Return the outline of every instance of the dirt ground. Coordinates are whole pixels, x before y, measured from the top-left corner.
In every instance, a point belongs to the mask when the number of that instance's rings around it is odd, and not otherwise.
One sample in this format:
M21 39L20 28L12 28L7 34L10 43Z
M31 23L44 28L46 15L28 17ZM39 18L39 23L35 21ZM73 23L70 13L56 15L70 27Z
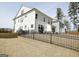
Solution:
M9 56L10 57L28 57L26 56L35 57L40 57L41 55L41 57L45 56L46 57L51 57L49 56L53 57L57 56L61 57L70 56L74 57L77 56L79 57L79 52L74 50L69 49L62 47L47 43L35 40L21 37L17 37L19 38L0 38L0 54L5 54Z

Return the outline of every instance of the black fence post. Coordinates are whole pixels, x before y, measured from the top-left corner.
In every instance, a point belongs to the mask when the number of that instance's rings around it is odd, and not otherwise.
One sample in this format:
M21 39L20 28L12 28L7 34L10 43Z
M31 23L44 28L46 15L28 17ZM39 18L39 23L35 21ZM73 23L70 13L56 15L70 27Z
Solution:
M34 38L34 31L33 33L33 40Z
M50 44L52 44L52 33L50 33Z

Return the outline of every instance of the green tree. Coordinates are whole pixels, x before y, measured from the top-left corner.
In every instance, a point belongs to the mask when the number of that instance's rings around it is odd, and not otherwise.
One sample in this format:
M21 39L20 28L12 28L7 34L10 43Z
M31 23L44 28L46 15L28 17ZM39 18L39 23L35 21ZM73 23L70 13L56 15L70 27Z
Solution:
M57 13L56 11L57 16L56 14L57 20L59 20L59 31L61 34L61 28L65 27L64 26L63 22L64 18L63 20L64 15L62 10L60 9L62 8L57 8Z
M68 13L71 21L72 22L74 26L74 31L77 27L76 25L78 21L78 19L79 7L79 5L78 7L79 3L77 2L70 2L69 5Z
M62 11L61 8L57 8L57 18L58 20L62 20L63 16L64 16Z

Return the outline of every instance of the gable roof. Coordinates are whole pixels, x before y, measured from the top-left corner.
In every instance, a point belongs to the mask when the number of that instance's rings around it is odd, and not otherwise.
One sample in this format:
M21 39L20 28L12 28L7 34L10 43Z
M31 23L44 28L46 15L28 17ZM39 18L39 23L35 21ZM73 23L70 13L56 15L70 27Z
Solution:
M27 9L25 8L32 9L32 8L27 6L26 8L24 5L21 5L15 16L16 17L17 17L21 9L22 11L22 8L24 8Z
M42 13L46 16L52 19L52 20L54 19L43 12L35 8L35 10L36 10Z
M34 10L34 8L25 13L19 16L14 18L13 20L14 20L30 12Z
M18 16L17 18L16 16L12 19L14 20L30 12L34 10L36 10L42 13L48 17L51 18L52 21L54 19L44 13L35 8L32 8L32 9L28 11L23 14ZM20 10L22 7L19 9Z

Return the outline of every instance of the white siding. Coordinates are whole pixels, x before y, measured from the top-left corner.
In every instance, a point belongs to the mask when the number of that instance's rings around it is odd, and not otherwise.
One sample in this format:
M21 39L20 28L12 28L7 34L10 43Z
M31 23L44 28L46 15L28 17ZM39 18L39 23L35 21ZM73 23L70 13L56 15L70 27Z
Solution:
M39 24L44 26L44 31L46 31L50 32L51 31L51 18L48 17L42 13L36 10L36 14L38 14L38 18L36 20L36 30L38 33L38 26ZM48 20L50 23L50 24L48 24ZM45 21L44 23L44 19L45 17Z
M51 24L53 25L57 28L55 28L55 32L61 33L65 33L65 25L64 27L60 27L60 23L59 25L60 22L56 22Z
M35 11L33 11L29 13L24 15L24 16L21 17L17 19L14 20L16 21L15 28L15 32L21 28L21 26L23 30L34 30L35 28ZM31 26L33 23L33 28L31 28ZM23 22L20 21L23 20ZM26 25L26 29L25 27ZM26 16L26 17L25 18L25 16Z
M51 24L57 28L54 29L56 30L54 31L59 33L59 22L56 22Z

